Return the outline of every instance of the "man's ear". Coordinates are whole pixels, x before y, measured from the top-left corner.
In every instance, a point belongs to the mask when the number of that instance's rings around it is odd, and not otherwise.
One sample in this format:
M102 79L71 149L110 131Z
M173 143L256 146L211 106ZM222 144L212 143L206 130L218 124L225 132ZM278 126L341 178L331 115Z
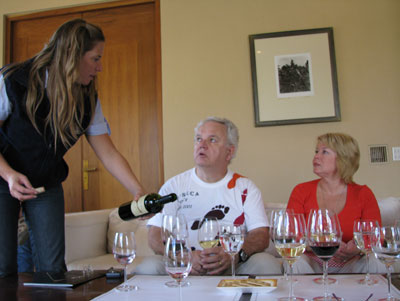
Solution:
M227 157L226 157L228 162L229 162L233 159L235 150L235 146L231 145L227 147Z

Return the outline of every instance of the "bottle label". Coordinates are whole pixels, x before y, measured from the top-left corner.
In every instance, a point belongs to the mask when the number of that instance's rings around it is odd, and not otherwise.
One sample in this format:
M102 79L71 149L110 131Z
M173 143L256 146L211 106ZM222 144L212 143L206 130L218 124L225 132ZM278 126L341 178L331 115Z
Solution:
M141 216L146 214L149 213L146 209L144 204L146 195L145 195L141 197L135 202L136 201L131 202L131 209L132 213L136 216Z

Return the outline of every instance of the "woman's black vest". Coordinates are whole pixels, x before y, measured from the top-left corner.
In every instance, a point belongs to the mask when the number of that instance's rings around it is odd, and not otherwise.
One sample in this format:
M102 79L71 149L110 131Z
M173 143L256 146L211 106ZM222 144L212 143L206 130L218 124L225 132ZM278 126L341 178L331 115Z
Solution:
M33 187L39 187L43 186L49 188L57 185L66 179L68 172L68 167L63 157L68 149L58 139L56 149L54 143L54 135L50 127L45 128L45 119L49 111L49 101L46 95L39 107L36 116L37 126L42 134L38 133L32 124L26 113L26 102L28 79L30 66L30 62L23 67L15 71L5 78L6 91L12 107L10 115L4 122L0 132L0 150L5 159L12 168L28 177ZM82 124L83 131L78 135L81 136L90 123L92 114L90 110L90 102L88 98L85 101L85 113ZM0 185L7 185L6 181L0 178ZM78 140L70 140L72 146Z

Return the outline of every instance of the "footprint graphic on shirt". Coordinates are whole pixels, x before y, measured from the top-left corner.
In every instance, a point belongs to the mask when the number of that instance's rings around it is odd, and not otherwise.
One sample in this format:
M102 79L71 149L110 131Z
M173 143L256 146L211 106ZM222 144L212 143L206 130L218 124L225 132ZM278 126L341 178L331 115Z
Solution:
M218 220L222 220L229 211L231 209L228 207L223 206L225 205L218 205L214 207L204 216L204 218L213 217L217 218ZM192 230L196 230L200 228L202 224L202 220L199 224L199 222L198 220L194 222L191 227Z

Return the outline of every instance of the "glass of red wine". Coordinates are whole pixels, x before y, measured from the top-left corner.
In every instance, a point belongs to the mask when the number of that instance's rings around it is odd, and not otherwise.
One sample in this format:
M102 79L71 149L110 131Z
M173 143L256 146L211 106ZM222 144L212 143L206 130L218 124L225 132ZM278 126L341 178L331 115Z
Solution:
M328 293L328 283L327 279L328 269L328 262L334 255L339 248L341 242L342 234L337 214L332 211L325 209L321 209L317 210L311 210L308 221L308 245L312 250L316 256L320 258L323 262L323 274L324 296L315 297L313 300L318 301L335 301L342 300L340 297L332 295Z
M359 280L358 283L362 284L371 285L377 284L378 280L370 276L369 267L369 258L372 251L372 243L374 238L374 234L375 230L379 225L377 220L355 220L354 225L353 234L355 243L358 249L366 255L366 274L364 278Z
M187 278L190 273L192 266L192 255L191 250L186 241L187 240L178 239L170 235L167 240L165 245L164 260L165 268L167 273L176 281L179 288L179 300L182 301L182 283L185 278Z
M135 257L136 253L136 244L134 234L134 232L116 232L114 237L113 250L114 257L120 264L124 266L124 283L120 285L116 288L118 291L127 292L138 289L138 287L134 285L127 284L127 266L132 263Z

